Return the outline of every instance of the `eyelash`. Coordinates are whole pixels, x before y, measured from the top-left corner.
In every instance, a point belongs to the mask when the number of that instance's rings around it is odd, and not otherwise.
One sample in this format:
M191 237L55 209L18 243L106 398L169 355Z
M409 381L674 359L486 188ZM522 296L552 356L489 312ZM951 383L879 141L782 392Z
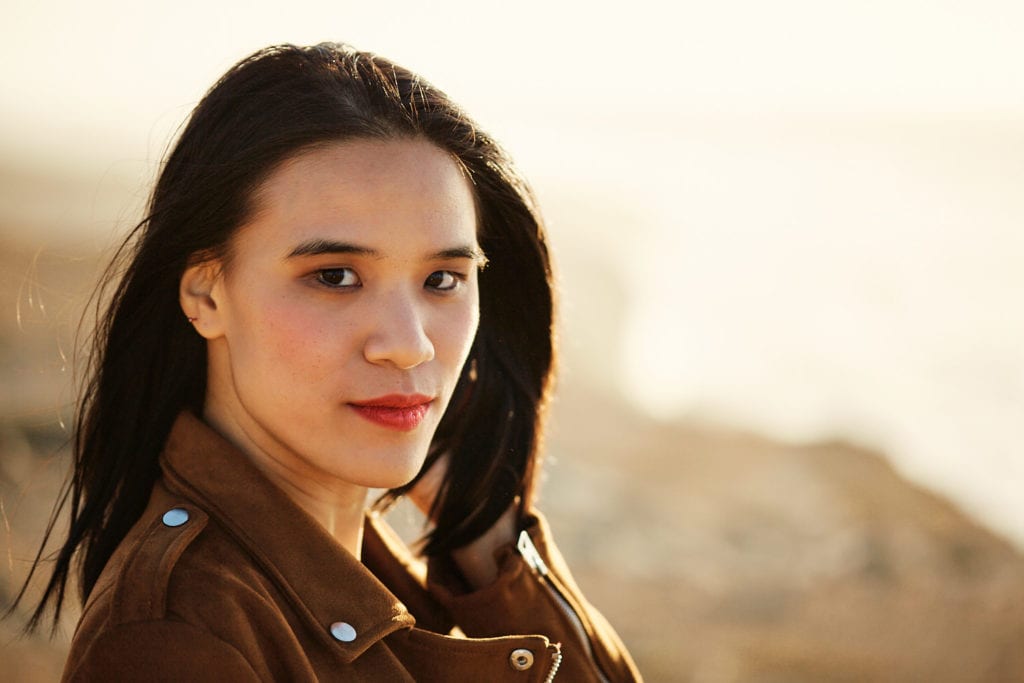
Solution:
M331 289L346 290L361 287L362 283L353 269L349 268L327 268L316 271L315 275L318 283ZM449 270L439 270L430 274L425 282L424 286L435 292L444 294L458 290L466 279L467 275ZM339 273L352 273L357 282L353 284L344 284L329 281L326 277L327 274L336 274ZM426 283L439 274L440 276L449 275L452 279L451 286L442 288L437 286L430 286Z

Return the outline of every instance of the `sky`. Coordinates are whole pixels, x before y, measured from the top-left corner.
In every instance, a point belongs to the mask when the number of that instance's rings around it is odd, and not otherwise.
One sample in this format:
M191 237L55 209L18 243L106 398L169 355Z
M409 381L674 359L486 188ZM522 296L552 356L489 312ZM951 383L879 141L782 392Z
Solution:
M1024 4L1017 2L755 0L712 2L387 2L294 2L32 2L7 2L0 52L0 159L24 169L93 179L33 194L12 185L0 188L1 206L14 206L44 233L76 206L99 235L125 216L124 192L141 199L176 128L212 82L237 59L268 43L338 40L379 52L422 73L466 107L512 151L544 202L565 270L566 344L608 371L606 380L639 408L658 418L695 417L725 421L788 439L847 438L882 449L906 475L950 496L967 510L1024 545L1024 503L1017 502L1024 475L1024 292L1021 182L1024 177ZM599 320L614 317L617 326L606 344L586 344Z
M2 142L56 155L85 156L96 143L116 144L135 155L141 135L157 147L212 81L239 57L269 43L343 40L414 66L496 129L513 128L520 119L553 119L556 126L585 117L657 112L662 114L781 111L1018 113L1024 108L1024 74L1020 69L1020 29L1024 27L1024 6L1015 2L886 1L824 2L810 0L694 2L637 2L610 4L573 2L391 2L384 13L376 3L295 2L283 13L281 3L186 1L159 5L122 0L90 3L13 1L6 4L0 62L4 93L0 110L5 129Z

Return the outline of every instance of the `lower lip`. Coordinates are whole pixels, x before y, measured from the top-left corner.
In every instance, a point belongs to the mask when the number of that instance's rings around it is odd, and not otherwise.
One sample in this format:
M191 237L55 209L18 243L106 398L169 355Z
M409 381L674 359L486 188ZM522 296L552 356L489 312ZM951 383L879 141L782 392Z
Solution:
M430 403L425 403L412 406L400 407L361 405L350 405L359 415L368 420L383 427L399 431L410 431L419 426L424 419L430 407Z

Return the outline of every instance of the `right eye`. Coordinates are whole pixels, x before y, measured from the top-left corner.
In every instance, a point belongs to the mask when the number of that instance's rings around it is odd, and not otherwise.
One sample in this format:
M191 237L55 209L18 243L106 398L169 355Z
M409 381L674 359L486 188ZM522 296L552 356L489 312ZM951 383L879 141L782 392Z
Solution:
M317 271L316 276L317 281L331 288L347 288L360 286L361 282L358 276L352 268L329 268Z

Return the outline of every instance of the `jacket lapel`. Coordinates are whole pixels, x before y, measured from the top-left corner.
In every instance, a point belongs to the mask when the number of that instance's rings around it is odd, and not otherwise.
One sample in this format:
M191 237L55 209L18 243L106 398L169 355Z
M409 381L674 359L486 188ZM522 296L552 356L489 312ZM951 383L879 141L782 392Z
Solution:
M176 419L160 462L167 484L199 505L238 542L287 597L295 613L308 622L312 632L320 633L324 644L340 652L344 661L351 662L377 641L399 629L412 627L415 620L403 604L359 561L327 534L320 525L269 480L236 448L190 412L184 412Z

